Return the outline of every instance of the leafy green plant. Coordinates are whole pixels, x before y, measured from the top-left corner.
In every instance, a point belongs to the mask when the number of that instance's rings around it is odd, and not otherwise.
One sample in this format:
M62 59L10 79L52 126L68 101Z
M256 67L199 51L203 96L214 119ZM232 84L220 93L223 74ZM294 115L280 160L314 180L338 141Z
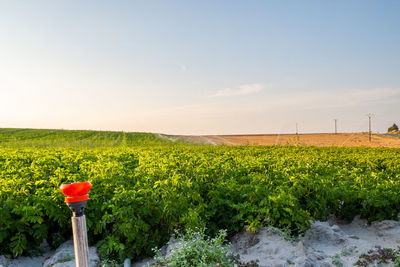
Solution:
M342 250L342 253L341 251L340 255L345 257L350 255L353 254L354 250L354 249L355 248L352 247Z
M287 241L289 241L294 242L299 240L298 236L294 236L291 232L290 229L286 228L280 229L273 227L269 227L270 231L271 231L276 234L282 237Z
M395 260L394 261L394 265L395 267L399 267L400 265L400 255L398 254L397 253Z
M125 265L123 264L122 264L115 260L109 259L102 259L98 265L98 267L122 267Z
M342 261L341 263L340 255L338 254L336 254L330 258L332 258L332 264L336 266L337 267L342 267L343 265Z
M201 267L230 266L258 266L256 262L248 263L244 263L240 262L240 258L234 256L228 253L229 246L224 244L227 235L226 231L221 230L215 238L210 238L205 235L204 228L197 231L188 230L185 235L179 235L175 244L175 246L171 251L169 256L165 257L161 255L161 250L155 250L156 252L155 262L152 266L186 267L197 266Z
M291 265L294 265L296 263L290 259L287 259L287 263Z

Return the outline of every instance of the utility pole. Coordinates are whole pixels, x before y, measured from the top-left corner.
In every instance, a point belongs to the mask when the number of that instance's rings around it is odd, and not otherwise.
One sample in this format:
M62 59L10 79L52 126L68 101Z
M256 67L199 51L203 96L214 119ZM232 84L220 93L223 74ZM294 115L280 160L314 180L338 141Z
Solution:
M365 115L369 118L369 142L371 142L371 138L372 134L371 129L371 117L372 117L375 115L370 113Z
M298 123L296 123L296 135L298 135Z
M337 134L337 119L334 119L335 125L335 134Z

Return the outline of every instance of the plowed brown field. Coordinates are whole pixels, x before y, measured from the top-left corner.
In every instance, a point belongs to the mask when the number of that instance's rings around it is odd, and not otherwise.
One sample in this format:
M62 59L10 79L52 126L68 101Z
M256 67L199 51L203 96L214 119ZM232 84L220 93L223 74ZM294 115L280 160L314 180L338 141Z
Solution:
M169 136L170 138L199 143L215 144L234 145L289 145L312 146L347 146L352 147L356 146L375 147L381 147L400 148L400 135L399 137L373 133L371 142L370 143L368 133L340 133L336 134L330 133L314 133L312 134L283 134L279 135L275 134L259 135L217 135L185 136Z

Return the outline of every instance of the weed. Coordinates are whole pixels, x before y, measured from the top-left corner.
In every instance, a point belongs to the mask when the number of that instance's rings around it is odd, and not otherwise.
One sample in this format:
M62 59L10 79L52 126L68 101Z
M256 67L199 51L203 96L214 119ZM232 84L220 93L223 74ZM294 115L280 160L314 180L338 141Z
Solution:
M269 227L269 230L278 235L284 238L286 241L295 242L299 240L299 237L293 235L290 229L287 227L281 229L273 227Z
M336 266L337 267L343 267L343 264L340 258L340 255L338 254L334 254L336 255L332 256L332 264Z
M340 255L346 257L344 256L348 256L352 254L353 254L354 250L354 249L352 246L351 248L345 249L342 251Z
M109 259L103 259L105 260L101 260L101 262L96 266L101 267L121 267L125 265L122 264L117 262L117 261Z
M176 246L171 250L171 254L167 257L162 256L161 250L155 249L156 254L155 258L155 262L152 266L156 267L167 266L171 267L208 266L227 266L254 267L258 266L258 263L253 261L248 263L241 262L239 256L228 253L229 246L224 245L225 240L227 235L226 231L221 230L215 238L210 238L205 235L205 229L201 229L196 231L188 230L185 234L178 236Z
M287 259L287 263L291 265L294 265L296 263L290 259Z
M74 260L74 254L68 253L65 257L59 260L58 263L62 263L67 262Z
M366 253L360 255L358 260L355 264L355 265L360 266L368 266L375 263L382 264L387 264L390 262L394 262L395 267L400 265L400 250L395 251L394 249L388 248L379 248L375 250L370 250Z

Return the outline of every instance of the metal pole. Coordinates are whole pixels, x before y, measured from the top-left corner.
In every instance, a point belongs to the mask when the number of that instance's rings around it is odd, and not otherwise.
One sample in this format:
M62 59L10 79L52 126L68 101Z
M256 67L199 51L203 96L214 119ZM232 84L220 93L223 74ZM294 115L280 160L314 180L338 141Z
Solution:
M375 115L370 113L366 115L369 119L369 142L371 142L372 133L371 128L371 117Z
M87 192L90 190L91 186L90 182L84 182L82 183L64 184L60 186L60 191L66 196L65 201L66 203L73 213L73 215L71 219L72 223L74 246L75 257L76 267L89 267L89 252L87 235L86 220L84 213L84 209L89 198Z
M369 142L371 142L371 117L369 117Z
M87 235L86 222L85 215L79 217L75 217L75 216L71 218L72 222L73 236L74 244L75 258L76 266L79 267L89 267L89 253Z

